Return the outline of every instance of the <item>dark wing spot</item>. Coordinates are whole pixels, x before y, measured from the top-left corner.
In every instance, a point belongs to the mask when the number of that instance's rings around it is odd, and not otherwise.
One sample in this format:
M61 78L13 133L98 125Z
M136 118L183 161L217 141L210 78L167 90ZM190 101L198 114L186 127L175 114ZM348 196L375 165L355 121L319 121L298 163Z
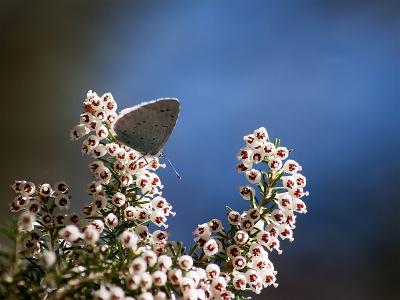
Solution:
M155 127L158 127L158 124L155 124Z
M166 111L170 111L171 110L167 108Z
M145 138L141 137L140 140L143 140Z
M155 140L155 138L152 139Z
M171 118L174 118L174 115L171 115Z
M160 110L160 112L165 112L165 110Z
M126 135L127 131L126 130L122 132L124 134L122 135Z

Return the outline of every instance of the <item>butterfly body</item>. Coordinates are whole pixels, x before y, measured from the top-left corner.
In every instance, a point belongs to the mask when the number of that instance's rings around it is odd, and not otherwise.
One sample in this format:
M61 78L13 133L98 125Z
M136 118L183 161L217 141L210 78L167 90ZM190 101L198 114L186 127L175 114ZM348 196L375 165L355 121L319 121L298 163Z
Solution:
M153 101L145 102L127 109L121 111L113 126L114 137L119 142L139 152L143 155L155 156L159 154L170 136L176 124L179 115L180 107L179 101L174 98L162 98Z

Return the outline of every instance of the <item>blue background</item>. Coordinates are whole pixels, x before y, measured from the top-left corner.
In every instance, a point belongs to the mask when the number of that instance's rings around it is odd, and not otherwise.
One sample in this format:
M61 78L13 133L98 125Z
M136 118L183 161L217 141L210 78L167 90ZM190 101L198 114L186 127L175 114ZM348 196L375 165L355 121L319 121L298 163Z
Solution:
M400 260L399 217L400 76L399 1L87 1L49 2L0 1L0 86L2 139L0 148L2 170L0 183L2 223L13 216L6 211L15 194L8 186L15 180L23 179L39 183L65 181L70 184L73 212L92 200L85 191L92 178L87 166L91 159L80 155L81 141L69 142L70 129L77 124L87 90L91 89L100 94L111 91L119 106L118 110L161 97L177 97L181 103L181 113L176 127L164 150L182 177L179 181L170 167L158 172L165 187L163 193L179 215L168 220L173 239L192 245L192 233L197 225L214 218L226 219L225 204L242 211L249 205L238 194L237 184L247 184L244 175L235 173L236 153L244 145L243 136L262 126L266 127L271 138L280 138L283 146L294 150L290 157L302 165L310 196L305 199L309 213L298 216L293 243L282 241L283 254L270 256L277 270L279 287L265 289L259 299L399 299Z

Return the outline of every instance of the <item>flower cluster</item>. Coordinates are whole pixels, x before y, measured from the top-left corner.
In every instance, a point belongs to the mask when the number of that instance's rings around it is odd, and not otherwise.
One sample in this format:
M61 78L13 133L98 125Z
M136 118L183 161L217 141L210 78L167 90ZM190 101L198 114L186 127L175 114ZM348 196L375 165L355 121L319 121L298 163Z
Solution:
M306 184L306 178L298 172L301 168L298 163L292 160L282 161L288 158L290 151L285 147L279 147L280 141L270 142L265 128L261 127L252 134L245 136L246 146L239 151L237 158L240 162L237 166L237 173L244 173L249 182L256 185L263 199L257 198L255 189L249 185L239 186L240 194L245 200L250 200L250 209L242 213L235 211L228 207L229 211L227 218L231 228L227 231L223 228L220 220L214 219L206 223L199 225L194 234L198 235L194 240L202 249L202 254L217 262L223 272L228 289L236 295L240 291L250 288L254 293L260 293L263 288L272 285L277 286L274 267L268 256L268 251L276 250L280 255L282 252L279 238L293 240L293 230L296 219L295 212L306 213L306 205L300 198L309 194L303 190ZM267 163L268 172L253 169L253 164ZM276 186L278 182L283 182L281 187Z
M82 214L64 213L70 207L69 186L61 180L53 185L47 183L38 185L25 181L17 181L11 186L18 194L10 204L10 212L21 212L15 231L4 230L15 241L16 247L13 254L7 255L0 251L0 296L18 299L71 299L77 295L82 299L115 299L160 300L180 298L185 300L244 299L244 293L250 290L257 293L269 285L277 286L274 267L267 254L274 250L281 254L279 238L293 240L293 231L296 218L295 212L306 213L306 207L301 198L309 193L302 191L306 183L305 177L297 172L302 168L293 160L284 161L291 151L279 146L279 140L270 143L265 128L260 128L250 135L244 137L247 146L239 151L237 172L244 172L249 183L256 184L261 197L257 198L256 189L249 185L239 186L241 196L250 202L250 210L240 213L229 208L228 219L229 229L225 229L220 220L214 219L197 227L195 244L188 252L181 244L168 240L171 234L159 228L168 229L167 216L175 215L170 204L162 196L162 184L155 172L161 165L157 157L145 157L133 149L121 144L114 138L112 129L117 116L116 111L117 105L111 94L107 93L100 97L90 90L84 102L84 111L80 117L80 121L71 132L71 139L79 139L89 134L83 142L81 152L97 159L88 166L94 177L87 190L92 200L82 208ZM261 162L268 166L268 172L252 168Z

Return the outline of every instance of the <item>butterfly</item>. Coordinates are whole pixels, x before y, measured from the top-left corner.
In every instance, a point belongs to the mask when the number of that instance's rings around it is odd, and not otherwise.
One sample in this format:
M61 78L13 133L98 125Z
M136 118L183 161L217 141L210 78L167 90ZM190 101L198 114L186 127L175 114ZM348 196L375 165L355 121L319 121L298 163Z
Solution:
M156 156L162 156L162 149L169 138L177 122L180 110L180 104L177 98L161 98L156 100L142 103L133 107L122 110L116 120L112 127L115 139L122 144L127 146L137 151L143 155Z

